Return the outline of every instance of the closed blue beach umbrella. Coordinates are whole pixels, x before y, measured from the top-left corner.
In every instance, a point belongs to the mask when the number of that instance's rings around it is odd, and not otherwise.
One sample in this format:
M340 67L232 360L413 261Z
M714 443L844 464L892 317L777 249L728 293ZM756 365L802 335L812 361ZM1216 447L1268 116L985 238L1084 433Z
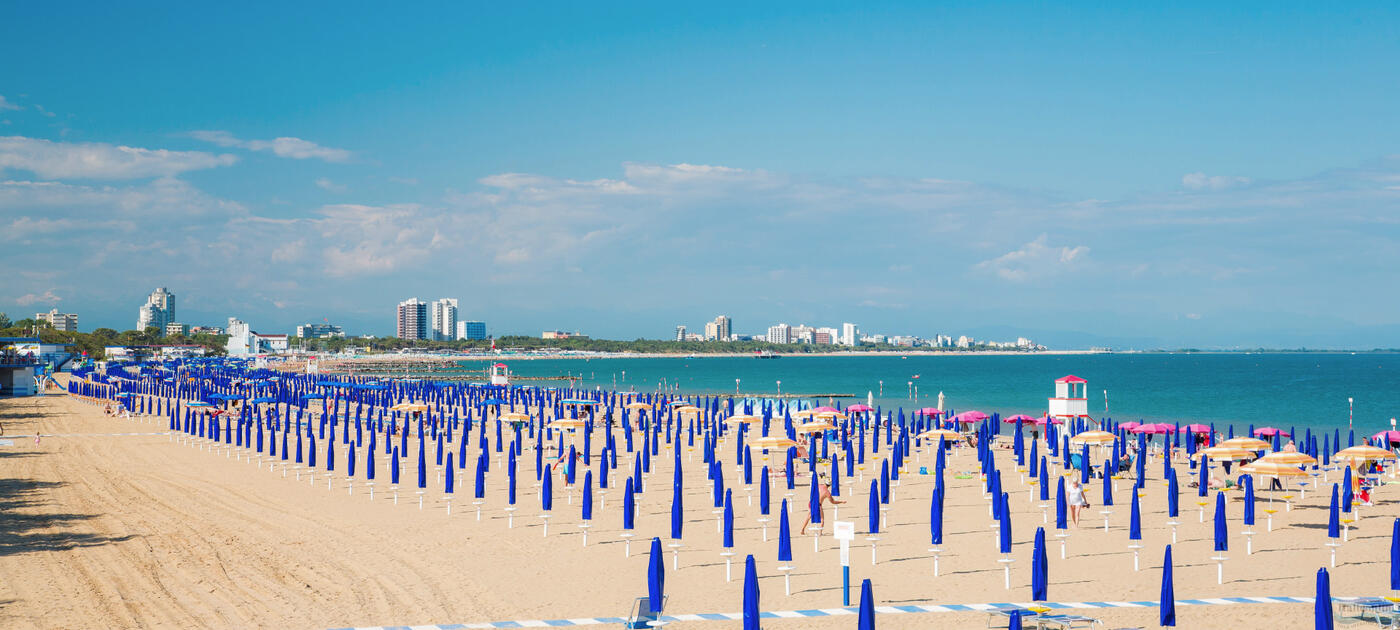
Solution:
M792 552L790 524L788 513L788 503L787 499L783 499L780 510L778 545L778 561L783 562L791 562L793 557Z
M1253 475L1242 475L1242 481L1244 488L1244 493L1243 524L1247 526L1253 526L1255 523L1255 497L1253 479Z
M1391 590L1400 590L1400 518L1393 520L1393 527L1390 554L1390 586Z
M1334 539L1340 538L1340 524L1338 500L1339 496L1338 485L1334 483L1329 506L1328 529L1327 537Z
M762 515L767 516L770 512L771 493L768 467L764 466L761 471L760 486L760 510Z
M858 630L874 630L875 626L875 607L873 597L873 590L871 580L867 578L862 581L860 603L858 613Z
M1228 536L1225 507L1225 497L1223 492L1218 492L1215 510L1214 531L1214 551L1223 552L1228 550Z
M1165 627L1176 625L1172 557L1172 546L1168 544L1165 548L1161 582L1161 591L1159 605L1159 625Z
M592 469L586 471L583 488L581 511L581 518L585 521L591 521L593 517L593 486Z
M673 494L671 510L671 538L677 540L682 539L684 514L681 488L678 484L673 487Z
M1105 460L1104 467L1105 474L1102 480L1102 502L1105 507L1113 506L1113 484L1109 478L1109 474L1111 461Z
M1168 505L1168 517L1173 519L1178 517L1179 513L1179 497L1177 477L1174 468L1168 475L1167 497Z
M654 537L651 544L648 563L648 606L652 614L659 615L664 607L664 588L665 574L660 537Z
M455 477L454 474L455 468L452 464L454 453L448 453L447 458L447 462L446 473L444 477L445 481L445 494L454 494ZM353 453L353 448L351 452Z
M727 549L733 548L734 544L734 514L732 502L732 491L726 491L723 503L724 507L722 517L722 546Z
M543 511L548 512L552 511L552 481L553 475L547 472L543 478L541 493L541 507Z
M1204 497L1208 496L1209 481L1207 471L1209 467L1208 457L1200 457L1198 488L1198 497Z
M813 525L822 525L822 518L820 496L818 490L818 481L814 477L810 483L809 504L809 508L810 520Z
M630 477L626 479L624 488L622 513L623 529L630 531L635 528L635 500L633 486L633 481Z
M1140 498L1137 492L1133 492L1130 515L1129 540L1142 540L1141 521Z
M1009 495L1004 493L1001 500L1003 505L1002 514L999 520L999 551L1003 554L1010 554L1012 545L1012 536L1009 506Z
M943 538L943 492L940 488L935 488L932 493L930 507L930 526L931 544L936 546L942 544Z
M868 508L868 527L867 531L871 534L880 534L880 514L879 489L876 480L871 480Z
M1061 530L1067 529L1067 504L1064 478L1060 477L1057 484L1056 507L1056 529Z
M1315 605L1315 630L1334 630L1334 622L1332 606L1332 599L1330 593L1330 577L1328 571L1324 568L1320 568L1317 573L1316 582Z
M743 630L759 630L760 609L759 600L760 595L754 556L750 553L745 559L745 573L743 593Z
M392 451L391 458L391 483L394 485L398 485L400 476L399 451L397 447L395 446Z
M1044 527L1037 527L1032 553L1032 601L1048 601L1048 559L1046 548Z

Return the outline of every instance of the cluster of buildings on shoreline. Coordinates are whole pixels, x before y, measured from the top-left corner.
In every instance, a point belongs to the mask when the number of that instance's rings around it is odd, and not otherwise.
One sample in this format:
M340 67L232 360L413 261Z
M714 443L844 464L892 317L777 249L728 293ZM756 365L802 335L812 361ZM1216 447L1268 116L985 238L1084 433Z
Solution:
M864 345L888 345L904 347L923 347L953 349L987 348L1005 350L1046 350L1045 346L1037 344L1031 339L1020 337L1013 342L981 341L965 335L955 338L949 335L937 335L932 338L905 335L863 334L855 323L843 322L839 329L834 327L815 327L802 324L795 326L781 323L768 327L765 334L746 335L732 333L733 322L728 316L720 315L714 320L706 323L703 334L689 332L685 325L677 325L674 341L762 341L775 344L794 344L837 345L853 347Z
M839 328L780 323L770 326L762 334L741 334L734 332L734 322L728 315L720 315L703 324L702 332L691 332L685 324L676 326L674 340L695 342L760 341L776 344L805 344L856 347L864 345L953 349L1046 350L1044 346L1024 337L1011 341L985 341L966 336L936 335L930 338L903 335L866 334L855 323L843 322ZM288 351L291 339L333 339L347 337L342 327L328 322L299 324L294 335L258 332L237 317L229 317L225 326L194 326L178 321L176 314L176 295L166 287L157 287L139 308L135 330L155 329L157 336L225 335L229 337L226 348L231 355L269 354ZM452 298L442 298L429 302L414 297L396 304L395 337L402 339L432 341L487 340L488 336L485 321L459 319L459 300ZM78 332L78 314L60 312L56 308L47 313L37 313L34 318L59 331ZM540 335L544 340L591 339L576 331L546 330Z

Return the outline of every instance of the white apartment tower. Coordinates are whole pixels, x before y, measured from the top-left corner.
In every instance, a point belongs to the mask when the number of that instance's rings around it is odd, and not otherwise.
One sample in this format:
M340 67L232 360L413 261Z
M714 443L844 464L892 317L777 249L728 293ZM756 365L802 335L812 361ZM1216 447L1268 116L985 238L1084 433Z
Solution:
M427 337L433 340L445 341L454 340L457 326L458 299L443 298L431 303L431 334Z
M175 321L175 295L164 287L159 287L149 295L146 303L140 307L138 314L138 321L136 330L141 331L149 327L156 327L163 335L167 325Z
M770 343L781 344L785 344L792 343L792 328L783 322L774 326L769 327L766 336L766 341Z
M406 339L426 339L431 338L429 328L428 303L419 301L416 297L399 303L397 307L397 318L396 337Z
M686 341L687 327L683 325L676 326L675 341Z
M732 332L732 321L727 315L719 315L714 321L716 328L716 339L723 341L730 341Z
M858 345L859 339L859 332L856 324L852 323L843 323L840 335L840 345L853 346Z

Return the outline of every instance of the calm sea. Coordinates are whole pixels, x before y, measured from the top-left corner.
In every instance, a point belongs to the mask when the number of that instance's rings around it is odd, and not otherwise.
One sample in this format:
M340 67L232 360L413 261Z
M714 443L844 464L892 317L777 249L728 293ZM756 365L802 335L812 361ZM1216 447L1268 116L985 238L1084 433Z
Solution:
M1104 415L1106 389L1108 414L1118 420L1191 421L1264 425L1345 429L1348 421L1348 397L1352 398L1358 436L1390 427L1390 418L1400 416L1400 354L1360 354L1278 353L1274 354L1166 354L898 356L786 356L768 361L745 357L551 359L504 361L520 376L582 376L581 386L656 391L659 385L677 386L685 394L734 394L737 380L740 393L777 393L805 394L853 394L863 402L869 392L885 409L932 407L942 391L947 409L1036 414L1043 413L1055 379L1070 373L1087 379L1091 414ZM916 386L918 399L910 398Z

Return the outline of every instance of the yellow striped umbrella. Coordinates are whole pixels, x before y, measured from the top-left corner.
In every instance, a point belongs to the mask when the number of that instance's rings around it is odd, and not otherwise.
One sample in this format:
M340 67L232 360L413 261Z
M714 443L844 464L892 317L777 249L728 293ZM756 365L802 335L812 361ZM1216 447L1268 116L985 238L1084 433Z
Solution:
M429 408L428 405L421 403L400 403L390 407L390 411L426 412Z
M1276 452L1265 455L1258 461L1263 462L1286 464L1295 466L1310 465L1314 464L1318 461L1309 455L1299 452Z
M586 421L579 419L567 419L556 419L549 424L550 428L563 429L569 429L582 428L586 426Z
M527 414L518 412L510 412L512 413L507 413L500 416L501 420L509 422L525 422L530 420L530 418Z
M1080 433L1070 438L1071 443L1089 444L1104 445L1111 444L1116 441L1116 436L1106 431L1093 430Z
M955 431L943 429L932 429L921 433L916 436L921 439L931 440L935 440L941 437L949 441L956 441L962 439L962 435Z
M754 424L762 421L761 416L749 415L737 415L725 420L725 424L731 424L735 425L742 424Z
M1241 471L1252 474L1271 477L1282 477L1289 476L1293 477L1304 476L1308 476L1308 473L1293 465L1282 463L1259 460L1242 466Z
M1260 439L1251 437L1236 437L1221 442L1218 446L1247 449L1253 451L1266 450L1271 448L1270 443Z
M770 437L762 437L751 440L747 443L753 448L768 449L791 448L797 446L797 442L784 437L768 436Z
M805 423L796 427L796 431L802 433L813 433L822 432L828 430L834 430L836 427L829 422L823 421L815 421L811 422Z
M1357 463L1393 459L1397 458L1391 451L1367 445L1362 445L1344 449L1332 455L1332 459L1337 459Z
M625 405L624 408L631 410L645 410L652 409L652 405L644 403L638 402L633 402Z
M1257 452L1241 448L1222 446L1216 446L1203 449L1193 455L1194 458L1207 457L1213 460L1217 460L1240 461L1253 459L1257 457Z

